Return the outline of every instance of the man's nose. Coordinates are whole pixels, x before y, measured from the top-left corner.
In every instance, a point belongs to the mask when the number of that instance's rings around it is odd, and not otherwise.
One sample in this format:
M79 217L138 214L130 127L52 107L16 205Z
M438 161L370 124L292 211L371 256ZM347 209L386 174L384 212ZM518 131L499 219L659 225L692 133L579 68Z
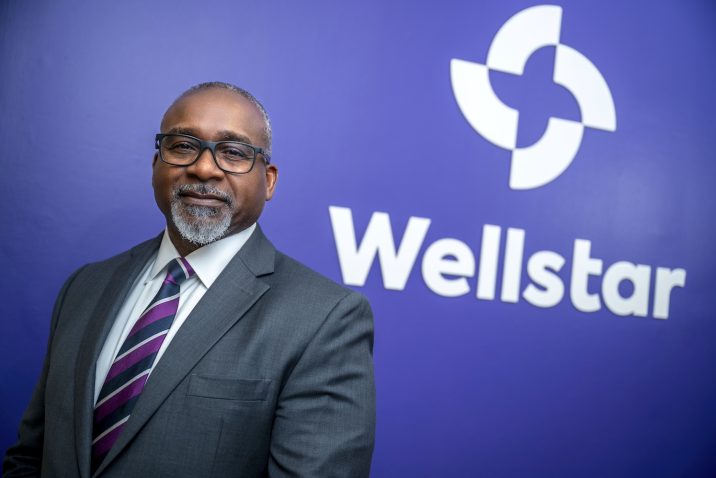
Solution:
M198 158L194 163L187 167L187 173L195 176L201 180L206 181L212 179L217 179L223 176L224 172L218 167L210 149L206 148L201 151Z

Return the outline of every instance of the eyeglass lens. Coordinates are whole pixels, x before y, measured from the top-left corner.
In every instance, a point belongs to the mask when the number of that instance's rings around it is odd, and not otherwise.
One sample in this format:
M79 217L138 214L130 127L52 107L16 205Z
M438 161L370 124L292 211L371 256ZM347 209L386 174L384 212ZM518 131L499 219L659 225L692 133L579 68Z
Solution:
M162 138L160 146L160 150L163 160L168 163L181 166L192 164L198 157L202 151L201 144L195 139L180 135L167 135ZM247 172L251 169L255 155L254 149L250 146L243 143L227 141L217 144L215 148L215 157L221 169L232 172L242 173Z

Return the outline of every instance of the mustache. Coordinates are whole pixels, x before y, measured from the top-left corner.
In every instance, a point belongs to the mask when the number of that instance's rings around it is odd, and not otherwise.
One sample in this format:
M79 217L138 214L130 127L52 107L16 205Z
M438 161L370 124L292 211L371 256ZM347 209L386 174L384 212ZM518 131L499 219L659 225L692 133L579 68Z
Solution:
M197 183L193 184L183 184L174 188L173 194L175 199L178 199L180 195L190 192L205 195L212 195L227 203L228 206L232 206L234 202L233 195L230 194L213 186L202 183Z

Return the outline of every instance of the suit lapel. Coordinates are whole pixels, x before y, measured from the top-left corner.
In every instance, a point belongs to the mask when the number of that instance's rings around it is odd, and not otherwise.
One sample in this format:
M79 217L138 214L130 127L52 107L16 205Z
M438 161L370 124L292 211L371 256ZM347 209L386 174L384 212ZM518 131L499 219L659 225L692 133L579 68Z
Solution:
M161 236L138 246L128 253L128 257L115 270L107 287L101 296L89 321L79 349L75 373L75 431L76 451L81 477L86 478L90 476L91 444L93 417L96 362L107 336L130 289L143 267L158 247Z
M221 337L232 327L270 287L265 283L256 277L273 272L275 250L257 226L249 241L229 263L192 311L169 345L166 351L155 367L123 431L104 460L97 473L101 473L133 438L141 429L171 393Z

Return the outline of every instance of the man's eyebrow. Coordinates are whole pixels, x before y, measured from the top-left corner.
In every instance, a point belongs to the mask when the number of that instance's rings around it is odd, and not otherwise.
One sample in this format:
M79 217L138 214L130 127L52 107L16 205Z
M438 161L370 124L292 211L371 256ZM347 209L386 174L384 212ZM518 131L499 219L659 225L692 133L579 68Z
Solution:
M247 137L229 130L223 130L218 132L216 136L217 140L222 141L222 140L229 141L235 141L247 143L251 143L251 140Z
M186 135L195 136L196 138L196 134L195 131L189 128L187 128L175 127L170 129L164 134L182 134Z
M212 139L216 141L235 141L247 143L251 144L251 140L247 137L229 130L221 130ZM168 130L166 134L181 134L193 136L201 139L205 139L199 136L196 131L190 128L175 127Z

